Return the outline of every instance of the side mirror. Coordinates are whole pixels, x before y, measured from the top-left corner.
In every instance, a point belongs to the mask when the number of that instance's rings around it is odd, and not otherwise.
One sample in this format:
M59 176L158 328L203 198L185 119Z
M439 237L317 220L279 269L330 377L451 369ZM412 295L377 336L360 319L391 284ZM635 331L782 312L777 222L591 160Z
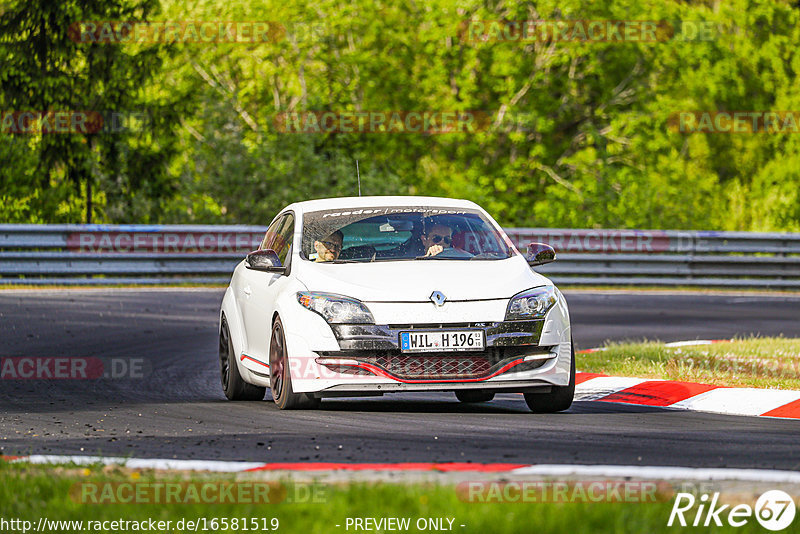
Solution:
M247 255L245 262L246 268L259 271L278 273L284 273L286 268L282 265L275 251L268 249L266 250L257 250L252 252Z
M529 244L527 256L526 257L528 263L531 267L546 264L552 262L556 259L556 254L554 249L549 245L541 243L533 242Z

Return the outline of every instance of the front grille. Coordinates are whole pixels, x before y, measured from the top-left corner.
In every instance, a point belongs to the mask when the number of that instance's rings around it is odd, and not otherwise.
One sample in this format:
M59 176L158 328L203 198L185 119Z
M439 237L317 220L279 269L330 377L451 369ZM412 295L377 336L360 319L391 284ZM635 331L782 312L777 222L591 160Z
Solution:
M493 374L507 364L525 355L546 354L550 352L550 347L502 347L480 352L440 352L405 354L395 350L389 351L366 351L362 352L352 351L333 353L321 353L322 356L352 359L378 368L395 378L409 380L451 380L484 378ZM542 366L548 360L542 359L525 362L510 368L507 372L515 372L535 369ZM363 374L358 369L351 367L347 374ZM345 367L337 364L335 370L343 372ZM333 370L334 364L325 364Z
M441 379L476 378L488 375L492 366L489 359L485 356L454 356L451 352L448 356L431 354L417 355L388 355L360 358L359 360L372 364L384 370L393 376L403 379Z

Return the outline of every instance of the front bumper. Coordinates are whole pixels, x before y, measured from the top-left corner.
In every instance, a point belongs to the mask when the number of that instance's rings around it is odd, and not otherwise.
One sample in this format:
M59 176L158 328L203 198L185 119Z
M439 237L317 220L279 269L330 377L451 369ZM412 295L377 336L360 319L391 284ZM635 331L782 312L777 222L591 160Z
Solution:
M381 377L405 384L446 383L471 383L484 382L496 377L536 370L546 365L558 356L558 346L538 346L544 322L540 320L514 321L453 324L360 325L334 325L333 330L341 350L328 352L319 352L315 362L330 371L346 376L364 379ZM400 332L422 330L456 330L460 329L483 330L485 338L485 349L480 351L453 351L404 353L400 350Z
M329 325L313 312L303 316L302 329L287 330L287 341L291 358L293 388L295 392L313 393L322 396L344 394L380 394L384 392L421 391L451 391L459 389L489 389L499 391L527 391L535 389L542 391L551 386L565 386L569 384L571 359L571 335L568 311L563 296L543 319L520 321L431 322L427 315L422 321L410 324L346 325ZM400 332L414 330L450 330L455 329L479 329L484 332L485 351L404 353L400 351Z

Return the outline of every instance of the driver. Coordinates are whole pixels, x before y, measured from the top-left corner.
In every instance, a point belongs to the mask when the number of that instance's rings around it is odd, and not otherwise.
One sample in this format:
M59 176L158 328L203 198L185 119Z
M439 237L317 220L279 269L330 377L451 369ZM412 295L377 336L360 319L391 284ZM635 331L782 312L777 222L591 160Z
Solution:
M317 253L317 256L314 262L323 262L336 260L341 252L343 241L343 234L340 230L336 230L321 240L314 241L314 247Z
M453 232L451 228L445 225L437 223L434 223L429 226L426 226L423 233L420 237L425 250L426 250L425 256L434 256L439 254L452 246L452 236Z

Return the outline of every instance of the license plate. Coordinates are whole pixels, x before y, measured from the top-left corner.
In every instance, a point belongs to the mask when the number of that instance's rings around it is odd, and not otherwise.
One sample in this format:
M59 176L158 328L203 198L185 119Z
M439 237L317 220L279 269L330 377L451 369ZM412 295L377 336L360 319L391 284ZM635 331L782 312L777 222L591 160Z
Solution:
M478 351L484 349L484 332L480 330L459 330L457 331L417 331L400 333L400 346L401 352L424 352L447 351Z

